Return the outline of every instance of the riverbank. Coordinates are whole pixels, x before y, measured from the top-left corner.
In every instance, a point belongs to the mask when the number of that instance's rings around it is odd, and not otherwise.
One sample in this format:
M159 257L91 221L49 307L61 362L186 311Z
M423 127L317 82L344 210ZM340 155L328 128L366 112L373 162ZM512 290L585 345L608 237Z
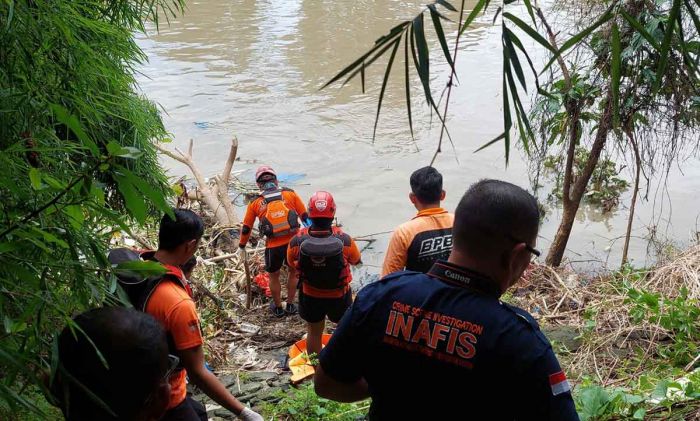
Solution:
M594 276L542 265L533 265L519 284L504 296L503 300L526 309L537 319L553 346L571 383L582 419L698 419L700 415L700 329L700 246L697 245L668 257L656 267L647 269L627 268ZM217 233L211 230L203 243L200 262L192 278L207 345L207 362L240 400L276 419L361 419L368 404L342 405L317 398L309 384L291 386L285 358L290 346L302 337L305 330L303 322L298 316L276 319L269 315L264 289L253 280L251 288L251 309L246 308L246 277L243 262L238 254L230 255L217 248ZM248 254L252 278L263 279L262 248L262 242ZM206 404L212 419L232 419L230 414L194 391Z

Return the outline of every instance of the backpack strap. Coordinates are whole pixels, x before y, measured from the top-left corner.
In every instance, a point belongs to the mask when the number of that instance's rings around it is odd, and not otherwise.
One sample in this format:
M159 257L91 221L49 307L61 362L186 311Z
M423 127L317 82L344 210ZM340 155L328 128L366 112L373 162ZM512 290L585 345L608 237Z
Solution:
M266 205L274 201L283 200L282 191L284 190L280 189L273 189L275 190L270 190L262 192L260 195Z
M155 257L155 251L147 251L141 253L141 259L160 263L167 271L164 275L149 278L145 281L146 283L143 294L138 300L135 307L145 312L147 303L158 285L164 281L171 281L186 291L189 297L191 298L193 294L191 287L184 281L184 276L181 269L179 267L159 262Z

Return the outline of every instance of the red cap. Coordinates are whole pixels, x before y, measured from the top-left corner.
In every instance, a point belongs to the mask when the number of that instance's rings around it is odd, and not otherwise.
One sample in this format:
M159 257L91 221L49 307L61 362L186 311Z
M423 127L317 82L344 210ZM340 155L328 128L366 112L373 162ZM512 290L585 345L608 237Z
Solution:
M255 178L256 182L260 181L260 177L264 175L265 174L270 174L276 177L276 172L269 166L264 166L261 166L257 169Z
M310 199L308 207L310 218L334 218L336 207L333 197L329 192L323 191L315 192Z

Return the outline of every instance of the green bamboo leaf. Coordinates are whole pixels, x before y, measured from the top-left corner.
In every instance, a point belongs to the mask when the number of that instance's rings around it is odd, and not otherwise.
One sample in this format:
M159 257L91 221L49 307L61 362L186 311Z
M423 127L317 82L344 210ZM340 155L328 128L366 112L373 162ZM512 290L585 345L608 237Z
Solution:
M411 22L409 21L401 23L390 30L389 34L378 39L375 43L375 45L359 58L346 67L333 77L330 81L323 85L320 89L323 89L335 82L354 70L355 70L371 55L389 42Z
M620 95L621 63L621 48L619 28L618 27L617 22L614 21L612 26L611 53L611 80L613 116L613 127L619 127L620 107L619 101Z
M503 133L502 133L498 136L480 147L474 151L474 153L478 152L488 147L505 138L506 135L504 131Z
M417 47L418 59L418 66L417 68L419 77L424 88L426 98L429 103L432 99L432 96L430 88L429 69L429 54L428 45L425 37L424 28L424 15L420 13L413 21L413 29L415 41Z
M409 61L408 48L409 40L412 35L412 28L406 34L404 41L404 59L405 75L404 73L405 81L405 90L408 119L411 136L415 141L413 128L412 117L411 105L410 88L409 65Z
M135 187L127 178L122 175L115 175L119 191L124 199L127 208L137 221L142 224L145 222L147 208L144 200Z
M687 12L689 13L694 24L697 33L700 33L700 19L698 16L689 0L684 0L686 7ZM699 2L698 7L700 7L700 1L695 0L698 4Z
M13 18L14 12L14 1L9 1L9 7L8 14L5 31L9 32Z
M442 49L446 60L450 66L450 67L454 72L454 65L445 36L441 22L440 23L441 15L437 11L434 5L428 5L428 7L435 30L437 36Z
M695 74L698 71L696 63L700 60L700 56L696 56L695 62L690 56L689 51L690 50L689 45L690 43L686 41L685 36L683 23L683 19L680 12L679 13L677 19L678 24L679 36L679 41L684 61L688 67L690 67ZM691 7L688 11L689 11L695 24L698 25L695 21L697 17ZM683 1L687 4L687 0Z
M447 9L451 11L456 12L457 10L455 7L445 0L436 0L435 4L439 4L441 5Z
M136 260L119 263L115 267L115 271L118 273L138 274L139 276L146 277L157 276L165 274L167 271L165 267L159 263L154 261L147 261Z
M29 171L29 177L31 185L34 190L40 190L42 186L41 177L41 173L39 169L31 167Z
M363 73L364 71L378 59L384 55L393 45L393 41L392 43L385 44L383 48L377 52L368 60L362 62L360 66L353 71L346 79L341 86L344 86L359 74ZM394 42L397 39L401 39L400 38L394 38Z
M601 17L589 27L583 30L569 39L560 47L558 51L554 51L554 55L540 73L541 74L545 72L563 53L580 42L595 30L613 17L613 9L616 4L614 1L611 5Z
M364 61L361 66L361 88L363 95L365 92L365 84L366 86L365 79L365 66Z
M505 30L508 35L509 40L523 53L535 78L535 83L539 93L540 89L538 78L538 75L533 63L527 51L523 46L519 39L510 29L506 27ZM544 96L549 96L548 94Z
M534 12L534 10L531 3L531 0L523 0L529 14L532 20L533 24L536 24Z
M518 129L520 133L524 148L527 154L529 154L529 142L531 139L534 143L534 136L530 124L519 97L516 85L509 67L506 68L505 75L507 80L515 111L518 125ZM505 58L505 52L504 54L504 60Z
M485 7L488 3L488 0L479 0L465 20L460 30L460 35L468 28L476 17Z
M661 46L659 64L656 73L656 79L654 83L653 91L655 92L659 90L668 62L670 51L670 47L677 18L680 11L681 0L674 0L670 11L669 18L666 24L666 28Z
M387 65L382 85L378 102L377 110L374 127L373 134L373 142L376 136L376 131L379 119L380 112L383 99L386 87L388 81L395 56L401 41L401 38L399 38L393 43L394 47L390 56L389 61Z
M492 21L492 25L495 25L495 23L502 10L502 7L499 6L494 14Z
M659 50L659 46L657 41L653 37L644 27L641 23L636 20L636 19L623 9L620 9L620 13L623 17L641 36L645 38L654 49Z
M85 217L81 206L77 205L68 205L62 209L63 213L69 218L69 221L73 227L76 230L81 228L84 222Z
M552 52L556 54L556 50L551 46L547 40L543 37L534 29L525 23L525 22L508 12L504 12L503 17L508 19L525 32L534 40Z
M128 181L152 203L160 210L174 219L175 217L172 208L163 195L149 184L142 179L138 177L132 172L123 167L118 170Z
M50 104L49 108L58 121L68 127L82 143L85 146L92 152L93 156L99 156L99 150L96 143L85 133L77 117L73 115L64 107L58 104Z
M504 124L504 131L505 135L504 140L505 152L505 156L506 166L508 166L509 161L510 139L510 130L512 127L512 121L510 109L508 90L506 86L506 76L510 71L508 67L508 63L504 60L504 67L503 86L502 90L503 94L503 102Z
M519 134L524 149L526 154L530 155L530 142L534 143L534 137L527 115L523 109L522 105L517 92L511 89L511 99L513 100ZM512 88L515 88L514 83ZM513 81L509 81L510 84Z
M507 31L505 25L503 25L503 30L502 34L503 46L509 57L511 65L515 71L517 76L520 83L523 88L527 93L527 88L525 79L523 71L519 60L518 55L515 49Z

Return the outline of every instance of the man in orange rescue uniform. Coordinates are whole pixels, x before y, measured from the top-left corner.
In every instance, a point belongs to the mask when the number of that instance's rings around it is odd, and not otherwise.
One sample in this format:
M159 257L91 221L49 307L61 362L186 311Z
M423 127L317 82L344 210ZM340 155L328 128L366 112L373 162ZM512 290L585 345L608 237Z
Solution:
M320 353L326 315L334 323L338 322L352 302L352 293L350 287L352 277L349 266L361 263L361 255L353 239L332 223L337 208L331 193L319 191L312 196L308 204L309 214L312 224L309 228L304 228L291 240L287 254L287 260L291 267L295 267L299 273L301 284L301 291L299 295L299 314L307 323L307 351L309 353Z
M213 400L245 421L263 421L262 417L248 408L244 407L204 365L203 339L200 331L199 320L191 290L180 268L184 264L194 255L204 230L202 219L192 211L183 209L173 209L175 220L166 214L162 219L159 230L159 247L157 251L141 254L142 259L157 261L168 270L168 277L159 282L147 299L144 310L160 322L166 331L171 352L177 354L182 366L170 377L171 395L167 412L161 421L198 421L207 419L206 411L202 405L187 396L186 377L203 392Z
M408 198L418 211L417 215L411 220L399 226L393 233L386 253L382 271L382 277L394 272L406 269L425 273L430 269L433 263L439 259L447 259L452 247L452 227L455 216L439 206L441 202L445 197L445 192L442 187L443 182L442 176L435 168L428 166L416 170L410 177L411 192Z
M249 239L256 218L260 219L259 232L266 237L265 264L265 269L269 274L270 280L269 284L273 300L270 304L270 310L275 317L282 317L288 314L297 314L297 308L294 302L298 280L296 270L289 264L289 270L286 307L282 308L280 276L280 269L286 261L288 244L300 228L299 217L304 222L308 216L303 202L293 190L286 188L279 188L277 176L274 170L268 166L260 166L256 172L256 182L263 193L248 205L241 230L239 247L244 254L245 247Z

